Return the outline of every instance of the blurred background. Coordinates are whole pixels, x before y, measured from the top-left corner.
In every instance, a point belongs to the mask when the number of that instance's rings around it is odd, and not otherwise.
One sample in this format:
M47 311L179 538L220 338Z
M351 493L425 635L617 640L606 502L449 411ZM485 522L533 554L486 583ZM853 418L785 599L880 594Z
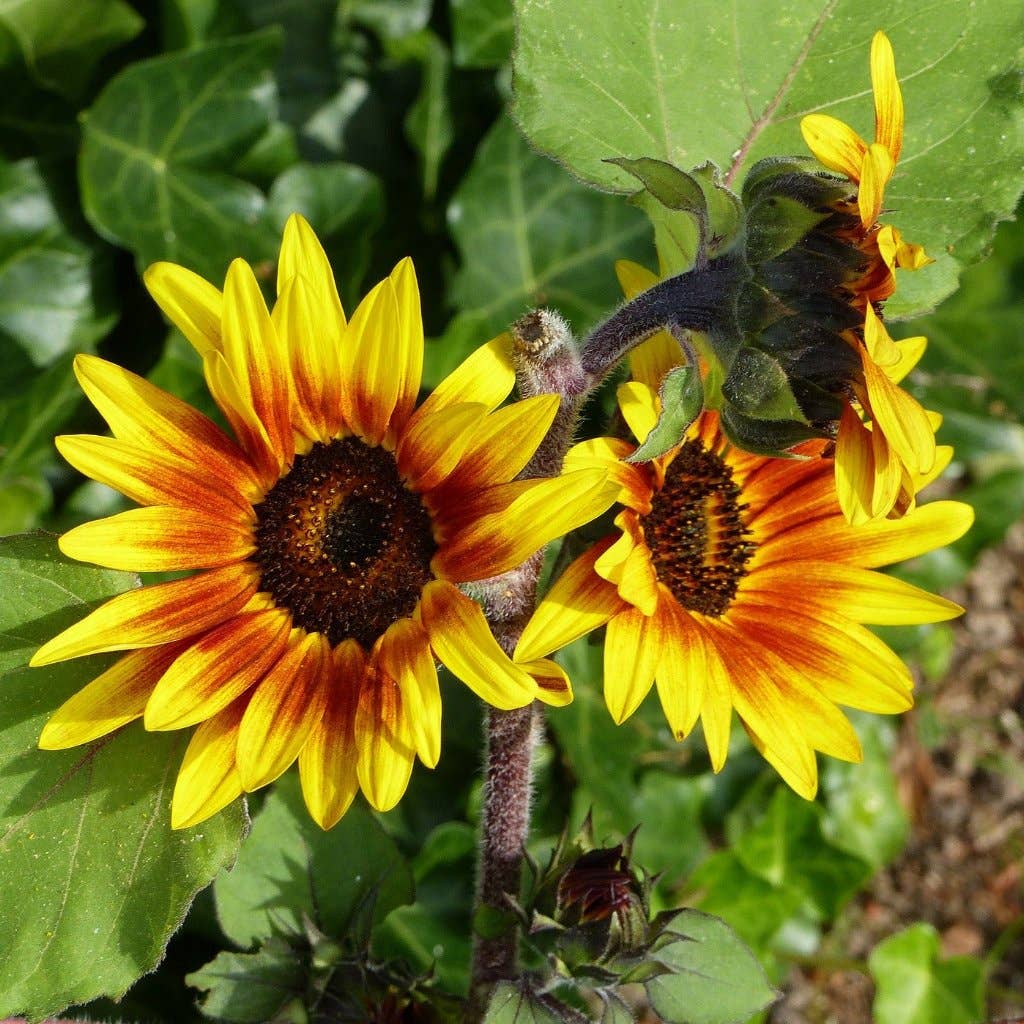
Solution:
M405 254L416 260L428 336L425 387L530 307L551 304L582 333L617 303L616 258L657 265L647 220L621 198L587 189L524 142L508 115L513 18L509 0L79 0L25 0L0 11L0 534L64 528L121 509L123 499L62 465L51 443L55 432L103 432L69 369L74 352L97 351L215 415L192 347L167 326L140 283L140 272L155 259L172 259L219 283L231 258L242 255L270 285L281 227L294 209L309 217L331 256L346 309ZM534 852L543 860L567 816L577 825L591 808L598 836L615 842L640 823L635 861L660 875L655 896L661 907L692 904L722 916L751 944L786 997L768 1015L772 1022L963 1024L1024 1013L1024 911L1021 870L1024 811L1024 526L1024 226L1002 224L989 258L963 275L962 288L930 316L893 327L895 337L926 333L931 345L909 387L945 419L938 438L957 447L953 468L934 489L972 503L978 524L962 542L899 569L901 576L961 601L968 613L952 624L882 632L913 663L919 683L917 707L898 721L854 716L867 753L864 766L823 763L823 792L808 805L781 786L737 729L727 768L713 777L700 738L676 745L652 701L622 728L613 726L601 698L599 649L582 643L567 651L578 700L551 720L537 788ZM407 798L382 821L414 863L418 902L393 913L376 940L379 955L399 954L459 992L466 983L469 920L478 789L479 711L462 686L446 688L444 757L435 773L418 768ZM160 969L121 1002L84 1010L91 1019L201 1020L183 978L228 945L207 898L200 898ZM922 994L912 1007L900 1002L910 978ZM591 411L599 426L611 411L607 394Z

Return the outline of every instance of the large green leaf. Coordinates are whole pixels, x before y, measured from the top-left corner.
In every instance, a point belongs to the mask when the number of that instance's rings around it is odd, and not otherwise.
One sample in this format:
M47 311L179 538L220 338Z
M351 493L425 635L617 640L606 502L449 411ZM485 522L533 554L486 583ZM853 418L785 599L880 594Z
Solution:
M222 952L214 960L187 976L187 983L205 993L200 1006L203 1014L214 1019L242 1024L258 1024L279 1019L277 1015L284 1005L294 1001L298 1006L302 1006L307 982L305 965L301 962L295 950L281 941L253 953Z
M449 87L451 59L447 46L434 32L426 31L409 39L403 48L403 54L415 55L421 63L421 84L419 94L409 110L405 120L405 132L421 157L424 198L429 201L435 197L442 162L454 140L455 132L449 98Z
M780 786L774 792L766 812L746 831L733 842L733 851L747 870L777 888L791 887L802 892L815 911L827 920L833 919L843 905L871 875L871 868L863 859L836 847L823 836L821 824L821 808L797 796L786 787Z
M271 71L279 49L279 33L268 31L135 63L111 80L84 118L84 136L79 161L79 176L85 212L96 229L107 238L133 250L141 267L162 258L182 264L219 283L232 257L240 256L254 262L275 257L277 240L267 221L265 196L253 186L231 175L232 166L268 128L274 115L275 93Z
M112 252L91 233L78 212L72 182L65 182L53 171L44 171L35 161L25 160L15 163L0 162L0 336L0 360L7 362L8 339L14 342L35 366L46 366L67 351L87 348L110 329L117 316L114 295ZM17 392L24 391L24 378L11 382L10 366L0 367L0 395L7 391L9 381Z
M78 98L91 79L95 66L106 53L134 37L143 27L144 21L125 0L77 0L70 4L65 0L0 0L0 70L27 74L40 85L60 92L72 99Z
M219 877L214 886L218 917L226 934L242 948L271 937L303 936L303 915L307 916L328 936L341 938L353 924L356 913L366 909L374 920L380 920L393 909L413 899L412 873L390 838L362 804L356 803L332 830L324 832L308 817L296 777L294 772L279 781L254 821L252 832L233 868Z
M727 924L719 918L691 909L684 909L672 917L665 927L667 933L677 935L678 939L658 947L656 957L674 969L672 973L662 974L645 983L652 1006L661 1019L672 1024L741 1024L776 999L778 995L769 984L763 969L750 950Z
M170 797L187 738L183 733L146 733L136 724L87 747L60 752L38 751L36 742L49 713L110 663L103 656L40 669L27 668L28 658L41 643L76 620L102 600L133 586L133 576L73 563L60 556L51 537L40 535L0 540L0 689L0 917L5 923L0 1016L24 1013L39 1017L102 995L120 996L137 978L155 967L195 896L236 853L244 819L240 802L194 830L170 831Z
M959 269L981 257L996 222L1009 216L1021 191L1024 142L1019 47L1024 21L1020 7L997 0L944 0L923 6L918 0L894 0L870 18L860 0L795 0L781 5L716 3L712 0L595 0L582 22L576 0L516 0L519 19L515 115L532 142L586 180L612 190L634 190L628 174L603 160L617 156L662 158L686 168L711 159L734 181L760 156L806 152L798 129L802 115L819 110L845 120L866 136L873 132L868 60L871 35L879 27L890 33L905 94L907 121L904 154L885 198L894 223L938 258L937 265L907 278L898 306L903 314L926 309L954 289Z
M616 198L600 195L574 182L564 171L532 152L510 121L502 117L483 140L470 169L448 207L449 226L463 262L451 285L450 298L461 312L446 336L445 363L432 365L433 380L470 349L490 339L531 308L551 304L567 317L578 331L590 327L616 305L619 292L613 267L616 258L649 259L651 232L643 215Z
M57 458L52 436L66 421L83 397L71 370L71 357L65 357L36 377L20 396L0 402L0 535L23 532L38 525L41 514L47 510L51 501L51 489L42 472L55 463Z
M301 163L289 169L274 182L269 194L269 215L276 230L280 232L290 213L299 212L312 224L330 258L342 299L351 313L370 259L374 237L383 218L383 193L379 182L371 173L356 165L338 162L326 162L317 164Z
M507 60L512 49L514 30L511 0L450 0L452 25L454 62L458 67L471 68L487 68L499 66Z
M918 923L876 945L869 958L869 966L876 985L873 1018L878 1024L972 1024L984 1018L984 967L979 961L966 957L939 959L939 936L929 924Z

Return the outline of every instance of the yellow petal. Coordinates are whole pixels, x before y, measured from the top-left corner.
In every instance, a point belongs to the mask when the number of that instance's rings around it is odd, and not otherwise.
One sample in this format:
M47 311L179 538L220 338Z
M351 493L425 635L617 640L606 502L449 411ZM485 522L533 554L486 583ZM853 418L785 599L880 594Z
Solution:
M185 336L202 357L212 349L219 350L221 346L221 334L223 299L221 292L206 280L184 267L166 262L156 262L142 275L146 288L168 318Z
M314 726L299 755L299 766L303 796L310 814L320 827L326 830L336 824L349 808L358 789L357 754L355 739L355 717L365 669L365 657L357 642L349 639L334 649L330 670L331 676L327 703L320 721Z
M658 612L662 617L665 640L659 655L656 671L656 683L663 711L676 740L682 740L690 733L700 714L705 697L709 657L703 631L694 619L680 607L673 597L666 593L661 600Z
M494 638L482 610L450 583L435 579L424 588L419 608L419 615L430 638L431 646L440 661L482 699L501 711L526 706L537 696L537 685L522 668L512 663Z
M106 567L131 571L169 571L212 568L241 561L256 549L251 526L237 517L234 522L193 509L156 506L130 510L76 527L60 538L59 547L68 557Z
M615 262L614 269L620 286L626 299L633 299L659 282L658 275L639 264L630 260L621 259Z
M207 819L240 796L242 792L241 783L235 762L235 753L238 730L245 704L243 698L197 728L187 748L178 775L172 800L171 825L173 829L189 827Z
M180 643L129 652L123 656L111 667L70 698L50 717L39 738L39 748L49 750L63 749L86 743L105 735L142 716L149 695L163 673L183 648Z
M591 521L608 509L615 499L618 489L601 470L584 470L556 477L531 480L509 504L495 512L481 516L469 524L439 551L433 561L434 571L443 578L458 582L488 578L514 568L547 543Z
M392 361L392 372L398 376L398 394L391 420L389 447L393 448L399 432L405 425L414 410L421 386L424 352L424 337L419 289L412 260L407 257L399 262L390 275L397 301L399 325L399 334L402 344L393 350Z
M357 752L357 771L360 785L370 805L380 812L389 810L397 804L406 790L415 758L412 732L399 685L371 665L367 669L359 699L355 725Z
M522 633L513 658L518 662L527 664L544 655L561 648L605 624L614 615L626 607L618 595L615 587L596 574L594 564L608 545L599 544L572 562L538 606Z
M346 423L371 446L379 445L387 433L399 396L402 378L396 369L409 363L409 348L414 339L402 335L397 296L392 279L386 278L373 288L357 307L348 326L341 351L341 369L343 384L343 413Z
M193 577L152 585L116 596L43 645L31 659L30 666L41 666L95 653L155 646L198 635L234 616L255 592L259 577L252 567L244 564L209 571Z
M429 768L434 768L439 761L441 749L442 704L437 672L428 634L419 623L407 617L396 621L386 632L381 640L379 657L387 675L398 683L409 720L416 751L422 762Z
M875 471L871 432L864 425L855 410L848 404L844 407L840 422L834 459L836 491L840 507L847 521L853 525L867 523L872 517L872 498L874 491Z
M312 227L302 215L293 213L285 224L278 263L277 284L277 295L282 295L289 281L300 276L305 279L312 291L312 301L319 312L319 327L326 339L336 346L340 341L342 329L345 325L345 317L330 263Z
M642 444L657 422L660 412L660 401L655 391L648 385L637 381L627 381L617 388L617 398L620 411L638 442Z
M290 615L277 609L237 616L194 642L167 670L151 695L145 711L145 727L152 731L177 729L203 721L216 714L255 685L285 652L291 626Z
M854 182L860 182L861 167L867 147L859 135L845 123L828 115L810 114L801 119L800 128L807 146L820 163L831 170L839 172Z
M894 166L890 155L884 147L873 142L869 147L862 164L858 195L858 206L861 222L865 229L869 229L875 224L882 209L885 187L892 175Z
M896 76L893 50L889 40L883 32L877 31L872 40L870 63L875 110L876 142L884 146L895 164L901 152L904 126L904 109L900 87Z
M542 658L521 664L523 668L534 680L538 686L537 699L553 707L565 707L573 701L573 693L570 681L564 669L554 661Z
M444 407L425 417L418 417L401 436L396 453L399 470L417 492L422 493L438 486L457 468L467 447L472 441L477 427L484 422L487 412L486 405L475 403L463 403Z
M611 618L607 628L604 657L604 689L606 704L616 724L621 724L633 714L653 685L656 669L664 648L665 638L659 616L646 616L636 608L629 608Z
M236 758L243 787L249 793L277 779L295 760L311 732L323 715L328 695L326 672L330 652L326 641L319 633L301 635L302 631L294 630L289 646L270 668L253 692L239 729Z

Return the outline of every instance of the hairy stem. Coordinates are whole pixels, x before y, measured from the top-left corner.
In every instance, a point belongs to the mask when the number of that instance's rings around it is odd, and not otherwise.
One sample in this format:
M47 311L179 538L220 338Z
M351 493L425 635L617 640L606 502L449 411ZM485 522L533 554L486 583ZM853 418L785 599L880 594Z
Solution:
M529 832L533 751L539 729L540 707L536 703L506 712L489 707L486 719L487 746L481 843L476 905L507 914L510 908L508 896L518 900L525 843ZM512 922L500 934L474 935L470 997L470 1021L481 1018L491 991L496 981L514 978L518 971L518 928Z

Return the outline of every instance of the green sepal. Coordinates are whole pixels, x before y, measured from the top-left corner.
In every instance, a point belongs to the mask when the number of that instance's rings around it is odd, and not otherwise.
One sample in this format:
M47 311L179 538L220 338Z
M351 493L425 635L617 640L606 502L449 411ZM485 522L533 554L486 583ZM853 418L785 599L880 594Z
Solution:
M749 346L743 346L736 354L722 387L722 395L738 412L753 419L773 421L783 421L792 420L803 423L808 422L791 388L787 374L779 361L767 353Z
M778 195L769 195L759 201L750 208L747 215L747 257L751 265L764 262L788 250L802 239L815 227L830 216L829 211L809 208L798 200Z
M647 214L654 228L661 273L665 277L685 272L697 264L719 256L734 248L742 240L744 219L741 202L732 192L720 184L718 168L709 162L688 173L665 161L645 157L640 159L614 158L605 161L621 167L643 183L644 190L631 196L631 201Z
M702 410L704 403L704 391L698 367L687 365L674 368L665 375L659 388L662 410L657 422L643 443L625 461L633 463L646 462L663 454L680 442L689 428Z
M850 183L846 178L823 171L817 160L811 157L788 156L764 158L754 165L746 177L741 192L742 203L748 208L769 195L782 195L799 200L809 207L824 206L844 198L854 191Z
M773 457L789 457L788 449L807 440L827 436L806 423L791 421L767 421L745 416L730 405L722 405L720 421L724 432L732 444L749 453Z

